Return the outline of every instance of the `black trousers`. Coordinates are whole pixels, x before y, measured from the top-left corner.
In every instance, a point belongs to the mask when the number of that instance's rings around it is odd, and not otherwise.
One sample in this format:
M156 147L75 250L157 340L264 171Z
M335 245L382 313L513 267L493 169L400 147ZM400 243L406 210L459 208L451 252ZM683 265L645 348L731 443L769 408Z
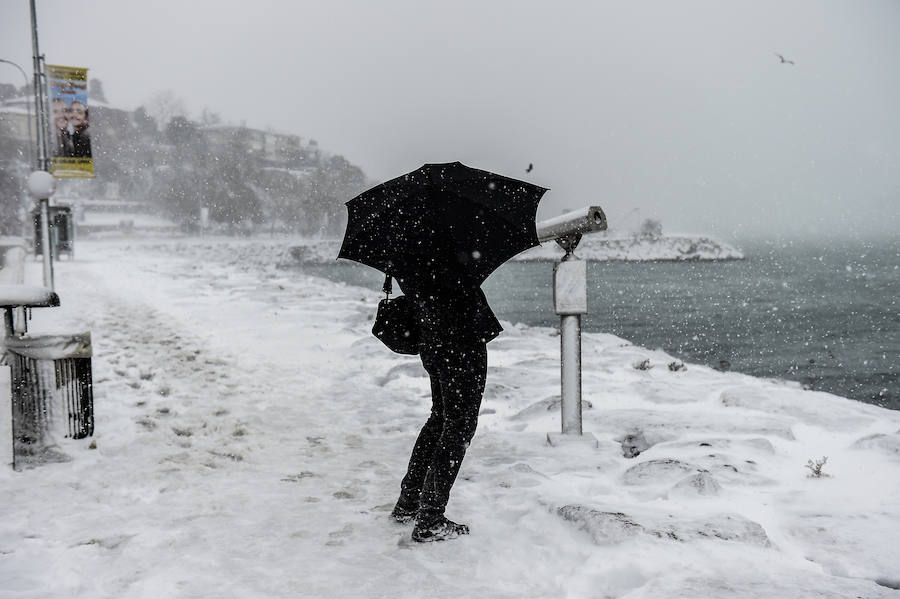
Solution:
M476 342L445 345L425 348L420 353L422 362L431 379L432 405L430 416L420 431L411 455L407 472L402 481L400 502L408 507L418 504L420 516L429 517L442 515L448 502L451 490L470 442L475 432L482 398L485 387L487 368L486 343Z

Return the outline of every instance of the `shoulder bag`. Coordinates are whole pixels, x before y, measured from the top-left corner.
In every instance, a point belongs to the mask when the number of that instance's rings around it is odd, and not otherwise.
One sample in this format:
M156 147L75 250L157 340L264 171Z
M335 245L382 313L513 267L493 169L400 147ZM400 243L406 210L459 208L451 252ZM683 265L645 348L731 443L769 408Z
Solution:
M391 275L386 275L382 291L385 293L385 298L379 302L372 331L375 337L384 343L388 348L397 353L415 355L419 353L419 329L412 301L409 297L402 295L391 299L392 288Z

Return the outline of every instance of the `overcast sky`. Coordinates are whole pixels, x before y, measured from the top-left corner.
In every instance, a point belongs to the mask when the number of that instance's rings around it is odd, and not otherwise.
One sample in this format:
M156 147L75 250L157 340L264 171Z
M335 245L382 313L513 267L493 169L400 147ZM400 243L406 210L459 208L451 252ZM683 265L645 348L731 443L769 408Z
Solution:
M895 235L900 223L900 0L833 1L490 1L229 1L37 0L40 43L48 63L89 67L89 77L101 79L109 102L132 110L165 89L183 98L193 118L205 108L220 113L226 122L293 133L317 140L325 151L345 156L378 182L425 164L456 160L549 187L538 216L554 216L562 210L596 203L606 210L612 228L635 228L643 218L659 218L668 232L711 233L730 241L755 236ZM28 0L1 0L0 56L31 70ZM0 81L21 84L21 73L0 63ZM781 64L777 52L796 64Z

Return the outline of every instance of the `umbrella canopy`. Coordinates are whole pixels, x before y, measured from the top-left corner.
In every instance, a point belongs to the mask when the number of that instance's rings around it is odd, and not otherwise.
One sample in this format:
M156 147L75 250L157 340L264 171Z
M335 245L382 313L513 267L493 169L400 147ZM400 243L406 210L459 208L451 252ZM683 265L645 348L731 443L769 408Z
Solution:
M442 164L427 164L416 170L371 188L348 202L348 224L338 257L357 261L392 275L402 283L478 286L500 265L520 252L539 244L535 228L537 204L548 189L455 162Z

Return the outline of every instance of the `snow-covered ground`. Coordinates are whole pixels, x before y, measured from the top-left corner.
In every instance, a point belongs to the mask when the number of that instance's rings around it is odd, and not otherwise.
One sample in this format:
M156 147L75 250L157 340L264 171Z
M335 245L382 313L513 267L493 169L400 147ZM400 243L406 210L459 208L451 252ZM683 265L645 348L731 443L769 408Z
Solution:
M780 383L688 364L686 369L670 370L671 357L604 334L584 335L584 426L600 443L548 447L546 433L559 430L559 339L555 330L513 325L489 346L489 377L480 424L451 499L448 515L471 525L472 535L444 543L419 545L409 541L410 528L388 518L414 437L429 410L428 383L416 358L392 354L368 333L379 293L280 270L249 243L212 243L80 241L77 260L55 265L61 308L34 310L32 333L90 330L93 336L96 428L94 439L58 442L71 461L0 473L0 597L170 598L337 597L434 598L897 597L900 573L900 413ZM824 477L811 477L806 463L824 457ZM29 262L26 283L40 283L40 262Z

